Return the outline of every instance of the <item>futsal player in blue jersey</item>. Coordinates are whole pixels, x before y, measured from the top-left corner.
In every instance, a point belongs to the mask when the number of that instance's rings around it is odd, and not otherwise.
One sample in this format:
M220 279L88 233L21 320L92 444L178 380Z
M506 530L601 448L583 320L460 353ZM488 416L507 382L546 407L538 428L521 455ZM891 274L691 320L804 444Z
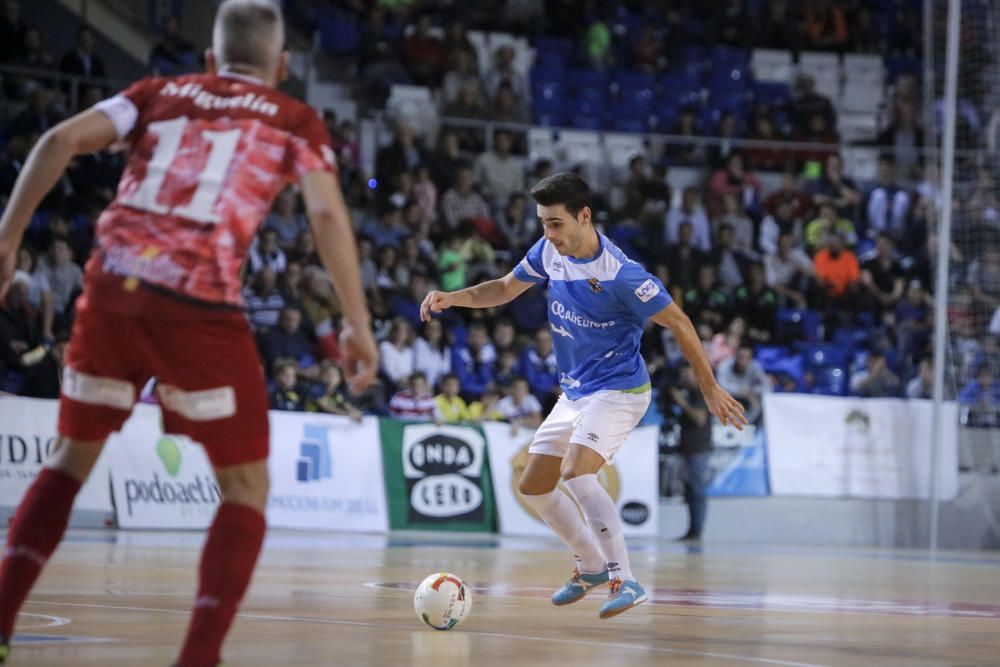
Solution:
M694 327L657 278L629 258L593 226L588 184L575 175L563 173L544 178L531 191L545 233L508 276L454 292L431 291L420 306L423 321L450 307L487 308L506 304L535 284L548 285L548 324L552 333L563 394L536 433L518 488L524 499L568 546L578 563L571 579L551 597L555 605L577 602L593 588L608 585L611 592L599 612L601 618L613 617L648 599L631 571L621 521L612 498L598 482L597 471L615 455L646 411L651 399L650 379L639 349L645 319L671 329L693 370L710 411L724 424L746 425L743 406L717 384ZM561 478L577 503L556 487Z

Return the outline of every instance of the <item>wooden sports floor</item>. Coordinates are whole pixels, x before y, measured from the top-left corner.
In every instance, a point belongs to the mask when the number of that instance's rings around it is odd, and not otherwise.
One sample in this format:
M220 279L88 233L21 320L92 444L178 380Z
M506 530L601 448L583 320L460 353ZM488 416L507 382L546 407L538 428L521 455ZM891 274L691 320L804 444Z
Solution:
M1000 553L943 553L932 561L926 553L911 551L857 551L720 545L691 548L660 542L635 542L634 568L650 594L651 601L610 621L596 617L601 593L569 607L553 608L547 595L568 576L570 562L553 542L510 538L460 538L444 535L361 536L272 532L253 585L226 647L227 667L242 665L492 667L563 665L567 667L661 666L682 667L851 667L1000 667ZM201 539L198 534L72 531L24 608L9 665L168 667L184 632ZM473 587L471 616L454 631L438 632L422 626L412 611L412 591L424 576L440 569L456 572Z

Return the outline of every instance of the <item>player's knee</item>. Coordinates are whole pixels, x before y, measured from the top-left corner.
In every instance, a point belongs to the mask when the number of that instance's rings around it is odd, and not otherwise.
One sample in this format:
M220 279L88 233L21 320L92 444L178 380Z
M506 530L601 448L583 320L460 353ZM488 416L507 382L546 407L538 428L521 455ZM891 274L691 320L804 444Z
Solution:
M247 505L263 511L266 506L270 485L266 460L253 463L230 466L216 469L216 476L224 501L234 503Z
M52 447L45 466L71 476L82 482L87 479L97 460L103 448L103 441L82 441L60 436Z
M536 480L527 479L523 477L518 481L518 490L521 495L543 495L553 490L554 485L550 488L545 488L545 485Z

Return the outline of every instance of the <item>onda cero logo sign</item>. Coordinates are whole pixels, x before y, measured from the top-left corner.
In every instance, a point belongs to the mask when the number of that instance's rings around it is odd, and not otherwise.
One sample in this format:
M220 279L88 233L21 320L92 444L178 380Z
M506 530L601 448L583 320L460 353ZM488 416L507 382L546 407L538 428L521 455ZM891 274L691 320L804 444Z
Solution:
M425 426L409 426L405 434L402 453L404 473L409 494L410 519L421 521L443 521L455 519L480 520L483 515L483 500L482 481L484 442L481 435L473 429L444 427L440 430L430 430Z

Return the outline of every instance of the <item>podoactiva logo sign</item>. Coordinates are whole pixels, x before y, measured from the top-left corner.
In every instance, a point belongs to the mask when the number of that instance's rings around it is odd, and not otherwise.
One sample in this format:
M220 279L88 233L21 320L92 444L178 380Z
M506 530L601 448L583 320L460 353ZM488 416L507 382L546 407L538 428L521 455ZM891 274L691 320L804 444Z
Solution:
M478 431L470 428L444 427L429 432L424 424L404 428L402 455L403 469L410 501L409 521L444 522L457 519L479 521L484 520L482 481L485 441Z
M132 468L132 474L123 480L125 495L126 514L130 517L158 514L168 510L181 516L193 518L212 515L221 501L221 493L214 479L208 471L201 472L196 469L202 466L185 465L185 460L191 458L192 450L196 445L174 436L166 435L159 438L155 446L155 453L158 464L143 466L145 475Z

